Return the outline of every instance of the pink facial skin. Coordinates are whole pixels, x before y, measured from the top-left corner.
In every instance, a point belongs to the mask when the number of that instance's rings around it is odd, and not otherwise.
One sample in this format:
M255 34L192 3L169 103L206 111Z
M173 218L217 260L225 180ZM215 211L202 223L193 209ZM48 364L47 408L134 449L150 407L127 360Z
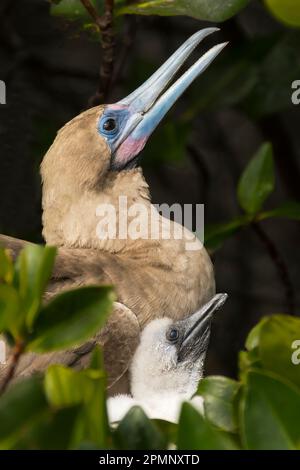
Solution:
M147 135L146 137L136 140L129 136L120 146L117 151L115 157L115 164L117 165L124 166L143 150L148 139Z

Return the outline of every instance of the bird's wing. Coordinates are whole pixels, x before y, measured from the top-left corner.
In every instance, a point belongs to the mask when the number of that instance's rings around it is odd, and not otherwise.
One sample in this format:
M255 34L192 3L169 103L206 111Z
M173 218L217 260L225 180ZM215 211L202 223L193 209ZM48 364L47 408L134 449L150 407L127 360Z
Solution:
M29 242L19 239L4 235L0 234L0 245L1 247L8 248L12 253L14 258L17 256L21 249L25 247Z
M35 373L43 371L52 364L60 364L78 369L82 369L88 367L93 349L98 344L103 347L105 368L108 375L108 389L118 389L118 384L127 372L132 357L139 342L140 332L140 328L136 317L131 310L122 304L115 302L113 310L104 328L90 340L78 347L69 350L49 353L40 355L32 353L25 354L21 359L15 374L15 380L29 376ZM9 351L7 364L0 366L0 384L6 374L10 363ZM129 384L125 383L128 389Z
M107 253L103 253L90 249L81 249L60 247L57 252L55 263L51 279L47 287L47 292L46 299L57 293L67 289L84 285L90 285L113 284L111 277L108 273L111 265L114 261L114 257ZM15 260L19 253L25 246L32 244L30 242L0 234L0 246L9 249Z

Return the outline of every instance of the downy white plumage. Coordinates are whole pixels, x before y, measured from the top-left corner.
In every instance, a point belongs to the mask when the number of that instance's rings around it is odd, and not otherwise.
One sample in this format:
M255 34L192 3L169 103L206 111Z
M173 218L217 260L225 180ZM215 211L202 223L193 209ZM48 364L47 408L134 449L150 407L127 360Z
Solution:
M175 322L168 318L157 319L148 324L142 332L140 343L135 353L130 367L131 383L131 395L118 395L108 400L108 409L109 419L111 423L119 422L134 405L141 406L151 419L162 419L172 422L178 422L181 406L184 401L190 401L198 410L202 412L202 398L198 396L193 397L203 374L205 357L209 341L211 321L214 312L223 305L227 298L227 294L217 294L198 311L186 319Z

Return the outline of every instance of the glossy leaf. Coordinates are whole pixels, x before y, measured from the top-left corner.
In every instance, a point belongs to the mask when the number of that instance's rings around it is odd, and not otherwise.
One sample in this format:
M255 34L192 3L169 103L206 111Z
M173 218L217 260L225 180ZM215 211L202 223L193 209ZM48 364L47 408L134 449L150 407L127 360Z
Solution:
M274 189L275 181L272 147L270 143L267 143L262 146L254 157L253 157L244 171L240 179L237 192L239 204L248 214L255 215L261 208L264 202Z
M198 413L198 412L193 406L188 403L184 403L182 409L179 422L178 437L177 445L179 450L232 450L238 448L229 434L216 429L211 423Z
M104 324L111 310L114 297L113 292L111 287L101 286L103 287L84 287L57 295L54 299L41 309L28 345L28 350L38 352L43 352L66 348L83 342L96 333Z
M116 447L122 450L160 450L165 449L166 443L164 438L161 432L154 422L150 421L143 411L140 407L135 406L129 411L120 423L113 435L113 437Z
M258 348L260 344L260 337L262 328L265 323L265 322L269 320L266 318L262 318L252 329L247 336L245 345L247 350L251 351Z
M235 15L236 13L247 5L248 0L183 0L142 0L131 5L131 4L120 9L119 13L123 14L158 15L170 16L175 15L184 15L193 17L197 19L218 22L223 21Z
M56 248L48 246L42 246L30 244L25 247L21 252L16 263L16 278L15 282L18 287L21 299L22 299L22 309L26 314L26 323L29 328L31 328L35 319L41 304L45 288L50 278L54 263L56 254Z
M239 364L239 378L242 383L244 383L247 378L247 375L250 369L262 369L262 365L259 353L258 347L248 351L241 351L239 354L238 360Z
M233 380L220 376L212 376L205 378L200 381L197 394L201 395L204 400L204 410L205 416L212 424L221 429L228 432L235 432L237 429L237 422L235 410L235 399L239 389L239 383Z
M247 383L240 406L240 412L241 432L244 445L246 449L255 450L284 450L300 448L300 391L296 388L283 381L280 377L264 372L252 371L248 373Z
M259 353L262 364L265 369L271 371L292 382L300 388L300 366L295 364L292 359L293 353L294 353L293 344L298 340L300 349L300 318L283 315L275 315L265 320L261 328L259 346Z

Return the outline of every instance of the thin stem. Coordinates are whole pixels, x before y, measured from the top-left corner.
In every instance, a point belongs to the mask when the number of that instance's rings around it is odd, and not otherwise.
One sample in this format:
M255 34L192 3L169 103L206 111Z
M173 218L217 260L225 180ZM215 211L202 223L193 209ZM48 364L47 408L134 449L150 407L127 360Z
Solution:
M266 232L262 229L261 225L256 222L252 222L251 226L258 237L261 241L269 255L277 270L280 279L284 287L285 291L286 302L289 315L294 315L295 303L295 295L293 286L292 282L290 278L289 272L285 262L273 241L269 237Z
M5 391L13 378L17 367L21 356L24 351L24 344L22 341L18 341L15 345L12 354L11 362L9 366L7 374L4 379L0 387L0 395L2 395Z
M95 95L90 100L90 105L93 106L104 102L109 94L110 87L113 73L114 63L115 38L114 33L113 22L114 0L105 0L104 5L104 15L99 15L97 11L90 1L91 0L81 0L82 4L86 9L99 29L101 34L101 53L102 59L99 74L99 79L100 77L98 88Z
M90 15L93 19L96 24L98 24L99 20L100 20L100 16L97 11L93 5L90 1L91 0L81 0L82 5L84 6Z

